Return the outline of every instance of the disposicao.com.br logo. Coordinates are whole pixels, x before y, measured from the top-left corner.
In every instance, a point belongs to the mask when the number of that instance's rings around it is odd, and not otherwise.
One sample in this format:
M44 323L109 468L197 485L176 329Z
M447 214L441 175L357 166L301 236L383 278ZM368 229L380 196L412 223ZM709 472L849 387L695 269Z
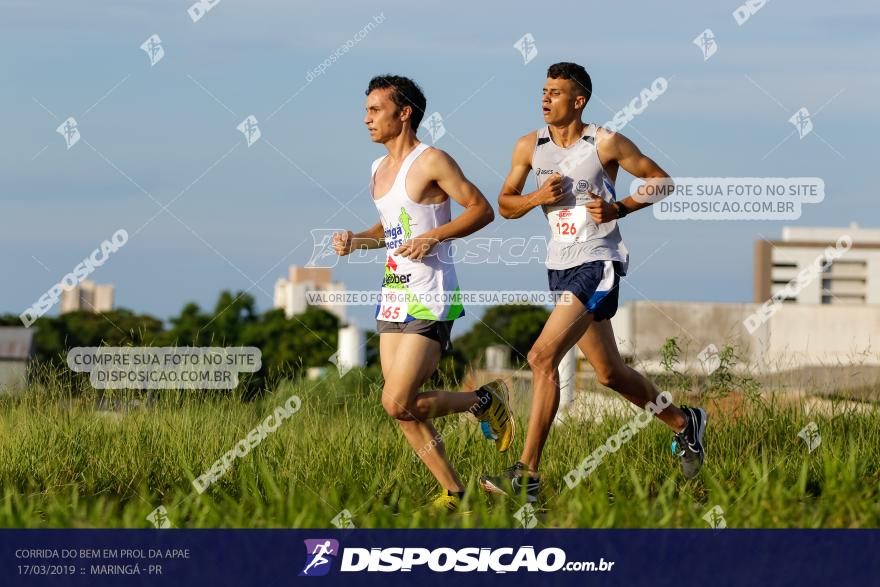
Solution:
M339 552L339 544L337 540L333 539L325 539L308 539L304 540L307 554L306 559L306 563L299 576L322 576L327 574L331 567L332 559L328 557L336 557Z
M562 548L549 547L536 552L533 546L525 545L517 548L507 547L494 548L480 547L466 547L457 549L446 547L431 549L419 547L400 547L372 548L348 547L343 549L339 572L410 572L415 567L425 567L432 572L487 572L504 573L521 571L538 572L577 571L610 571L615 563L611 561L566 561L566 553ZM299 576L317 576L326 575L332 566L330 556L335 557L339 554L339 542L329 539L305 540L307 553L306 564Z

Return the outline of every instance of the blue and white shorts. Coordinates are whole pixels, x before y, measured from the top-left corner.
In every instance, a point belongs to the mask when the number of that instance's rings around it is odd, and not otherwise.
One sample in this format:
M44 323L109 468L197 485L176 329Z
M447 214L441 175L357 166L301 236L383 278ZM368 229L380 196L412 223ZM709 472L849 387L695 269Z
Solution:
M558 270L548 269L549 288L551 292L558 292L569 291L576 297L593 316L593 321L599 321L611 318L615 315L618 307L620 277L622 276L622 264L618 261L602 260L604 261L591 261L571 268Z

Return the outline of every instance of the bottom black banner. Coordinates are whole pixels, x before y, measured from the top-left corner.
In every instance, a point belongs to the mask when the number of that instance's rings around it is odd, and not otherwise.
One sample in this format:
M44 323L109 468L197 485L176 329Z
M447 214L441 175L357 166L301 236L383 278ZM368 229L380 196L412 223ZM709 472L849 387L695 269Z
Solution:
M455 586L520 583L556 585L713 585L880 585L880 530L457 530L232 530L57 530L0 530L1 585L254 585L269 587L295 584L404 585L417 580L420 586L455 581Z

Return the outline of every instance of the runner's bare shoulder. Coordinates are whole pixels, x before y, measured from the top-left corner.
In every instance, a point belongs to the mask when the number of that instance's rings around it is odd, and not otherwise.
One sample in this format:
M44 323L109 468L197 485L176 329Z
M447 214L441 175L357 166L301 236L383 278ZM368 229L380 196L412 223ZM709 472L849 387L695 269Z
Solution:
M453 157L441 149L434 147L430 147L416 159L416 165L419 167L418 172L427 176L434 180L444 175L451 169L458 170L459 168Z
M516 142L513 153L513 160L514 164L531 165L531 157L537 142L537 131L533 131L520 137Z

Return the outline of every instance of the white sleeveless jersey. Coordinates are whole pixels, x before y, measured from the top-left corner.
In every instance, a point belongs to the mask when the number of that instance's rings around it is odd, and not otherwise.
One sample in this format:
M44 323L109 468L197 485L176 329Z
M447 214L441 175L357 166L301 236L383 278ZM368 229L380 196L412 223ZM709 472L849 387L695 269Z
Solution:
M591 123L586 125L581 138L568 148L563 148L553 143L547 126L538 130L536 143L532 157L532 166L539 188L556 171L563 177L563 198L555 205L542 207L550 228L552 237L548 245L546 264L548 269L567 269L591 261L604 260L621 261L624 275L628 265L629 255L621 236L616 220L596 225L585 207L591 198L590 193L597 194L608 202L616 201L614 183L607 174L599 158L595 145L597 125Z
M393 251L410 239L451 221L451 207L449 198L440 204L420 204L412 201L406 192L406 180L407 174L415 159L430 146L420 142L404 160L389 192L377 200L374 191L376 171L385 156L372 163L371 190L383 226L387 257L382 287L382 302L377 306L376 319L393 322L405 322L417 319L441 321L453 320L465 314L460 299L460 291L450 251L450 241L445 241L434 246L430 253L419 261L413 261L406 257L394 255Z

